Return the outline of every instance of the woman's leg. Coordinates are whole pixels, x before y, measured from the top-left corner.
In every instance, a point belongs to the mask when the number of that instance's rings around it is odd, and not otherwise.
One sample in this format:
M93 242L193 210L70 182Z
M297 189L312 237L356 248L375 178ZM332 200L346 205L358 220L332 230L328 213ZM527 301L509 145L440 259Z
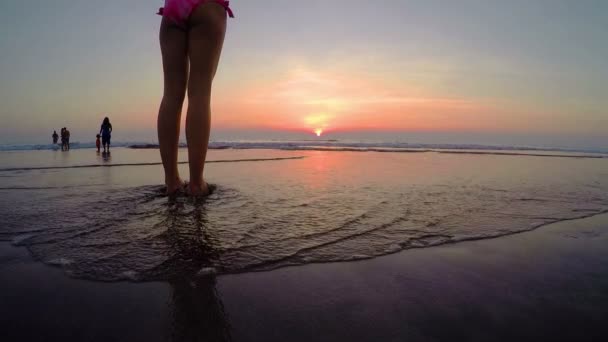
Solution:
M161 156L165 173L165 182L169 195L183 186L177 167L179 134L180 130L180 118L188 80L188 61L187 57L188 47L188 38L187 33L175 25L168 18L162 18L160 33L160 43L163 63L164 81L164 89L163 96L160 106L157 123L159 144Z
M189 190L192 195L206 195L209 191L203 177L204 166L207 152L210 130L210 106L212 82L217 68L223 44L226 28L226 13L223 7L213 2L208 2L197 7L189 19L190 28L189 32L188 51L190 62L190 71L188 87L188 106L186 122L186 132L188 147L190 177Z

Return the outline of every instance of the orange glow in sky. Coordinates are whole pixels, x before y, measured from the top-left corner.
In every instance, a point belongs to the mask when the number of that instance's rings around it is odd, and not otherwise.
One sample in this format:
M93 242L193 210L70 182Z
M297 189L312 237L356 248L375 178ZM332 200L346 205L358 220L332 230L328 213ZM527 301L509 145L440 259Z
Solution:
M214 125L219 128L273 129L280 130L320 133L330 131L377 130L444 130L470 128L493 122L495 119L483 114L489 106L479 101L449 97L432 96L430 91L401 84L395 84L362 74L315 71L304 68L296 68L266 82L253 82L243 86L236 95L234 90L225 93L225 98L218 91L214 113L219 113L214 118Z

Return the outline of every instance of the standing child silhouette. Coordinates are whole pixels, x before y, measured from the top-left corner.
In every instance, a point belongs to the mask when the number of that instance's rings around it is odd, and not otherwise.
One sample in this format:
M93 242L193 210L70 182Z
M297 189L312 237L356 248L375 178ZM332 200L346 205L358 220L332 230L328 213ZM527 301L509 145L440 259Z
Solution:
M98 154L100 151L101 143L100 139L101 137L98 133L96 136L96 146Z
M212 84L220 58L226 29L226 13L233 17L228 0L165 0L165 7L160 9L158 14L163 15L159 36L163 63L164 81L164 91L159 110L157 126L161 157L165 173L166 194L172 194L184 187L177 168L178 146L180 127L180 118L184 99L187 91L188 99L186 126L190 180L186 191L193 196L204 196L209 194L209 188L204 179L203 174L210 133L210 104Z

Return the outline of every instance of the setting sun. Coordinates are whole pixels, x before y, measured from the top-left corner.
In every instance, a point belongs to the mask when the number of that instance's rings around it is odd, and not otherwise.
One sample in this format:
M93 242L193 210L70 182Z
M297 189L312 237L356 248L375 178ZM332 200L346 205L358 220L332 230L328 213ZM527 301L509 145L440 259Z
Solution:
M323 113L313 114L309 115L304 118L304 124L307 126L319 137L323 134L324 129L328 127L328 122L330 118L329 114Z

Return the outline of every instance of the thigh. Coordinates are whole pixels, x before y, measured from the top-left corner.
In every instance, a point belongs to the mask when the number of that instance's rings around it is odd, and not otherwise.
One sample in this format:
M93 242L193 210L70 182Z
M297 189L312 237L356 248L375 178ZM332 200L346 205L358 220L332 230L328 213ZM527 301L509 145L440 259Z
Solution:
M173 23L170 19L163 17L161 24L159 36L162 58L164 78L164 95L172 97L183 97L185 93L186 87L188 80L188 33Z
M190 62L190 69L188 91L189 96L208 95L211 89L211 84L217 68L223 45L226 28L227 15L224 7L216 3L211 1L197 7L190 17L189 21L188 54Z

